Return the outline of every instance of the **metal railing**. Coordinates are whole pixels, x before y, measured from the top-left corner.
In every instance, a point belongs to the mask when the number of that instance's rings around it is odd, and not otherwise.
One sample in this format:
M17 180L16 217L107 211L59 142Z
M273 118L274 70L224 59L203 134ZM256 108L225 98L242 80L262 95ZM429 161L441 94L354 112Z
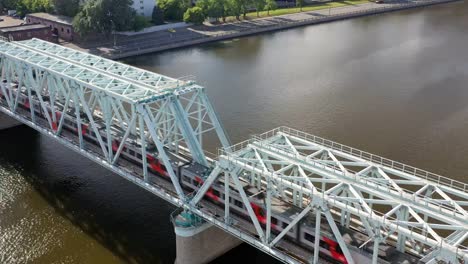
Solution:
M406 173L407 174L421 178L436 184L459 190L464 192L468 191L468 184L455 180L421 169L399 162L395 161L364 151L342 144L316 136L294 129L283 126L268 132L268 135L275 134L279 132L298 137L308 141L340 152L345 153L384 167Z
M326 148L345 153L372 163L394 169L397 169L401 167L405 169L401 171L420 178L421 172L425 172L423 179L430 180L437 177L439 183L443 183L447 182L452 183L456 182L456 185L449 185L448 187L455 188L458 186L465 186L461 188L466 188L466 184L453 180L422 170L369 153L313 135L284 126L269 131L259 135L255 135L250 139L231 146L232 154L222 149L219 150L219 156L223 155L228 160L242 160L243 151L249 151L255 145L259 146L282 155L286 154L288 157L332 174L337 175L367 186L372 186L378 190L384 192L393 196L397 195L399 199L425 206L432 205L432 209L436 210L443 215L448 213L455 217L463 217L463 213L458 210L454 207L427 197L421 194L417 194L413 191L402 187L396 188L388 182L385 184L375 179L361 176L355 171L348 169L346 173L341 170L338 166L334 166L319 159L315 158L309 158L301 153L297 154L292 151L285 148L280 149L276 146L272 147L269 143L273 139L282 133L299 138ZM264 166L259 163L250 164L257 169L264 170Z
M231 147L238 151L230 154L226 152L223 155L223 159L235 166L244 163L250 167L246 170L263 171L276 175L275 184L283 184L287 182L294 182L294 180L290 180L274 172L269 171L265 171L265 167L259 162L252 162L251 158L245 160L238 154L243 154L242 150L248 150L254 145L248 145L253 143L264 148L268 148L272 151L279 151L274 147L268 146L268 143L263 143L257 139L264 136L268 138L278 134L273 131L277 131L283 128L279 128L268 132L249 140L242 142ZM403 195L406 193L413 193L409 190L405 189L398 190L389 185L384 187L378 182L371 179L364 179L355 175L351 177L357 182L367 184L372 183L376 184L374 187L377 192L390 192L388 191L398 192L401 200L411 200L427 207L430 203L439 208L431 208L431 210L447 217L453 216L464 217L455 209L433 201L428 200L425 196L412 194L411 196ZM369 212L369 216L364 218L369 220L376 216L381 219L380 225L383 227L393 224L397 226L397 229L401 227L406 228L412 233L421 235L427 239L434 240L427 227L421 227L412 225L405 221L399 220L392 215L386 215L387 212L381 212L375 207ZM318 160L307 160L308 163L328 171L332 170L333 174L339 174L348 177L343 171L327 164L322 163ZM465 245L457 245L455 250L457 255L464 256L467 254ZM449 241L441 235L441 243L436 247L441 248L445 245L453 245L453 241ZM337 203L340 199L334 199L333 196L327 195L330 199L329 205L333 208L338 208ZM317 195L325 196L326 191L316 185ZM301 186L299 192L302 193L310 188ZM296 154L288 153L293 158L301 158ZM291 204L293 203L282 198L280 199L287 203ZM245 179L246 175L240 177ZM447 210L452 213L447 214ZM302 199L308 199L306 196Z

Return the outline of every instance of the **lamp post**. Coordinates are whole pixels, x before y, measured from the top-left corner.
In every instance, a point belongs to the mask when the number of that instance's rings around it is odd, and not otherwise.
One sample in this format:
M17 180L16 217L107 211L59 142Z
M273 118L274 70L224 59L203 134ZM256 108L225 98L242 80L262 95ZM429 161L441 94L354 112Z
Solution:
M108 15L110 19L111 25L111 33L113 36L113 48L115 49L117 45L116 44L116 38L115 29L115 25L112 19L111 20L112 14L109 10Z

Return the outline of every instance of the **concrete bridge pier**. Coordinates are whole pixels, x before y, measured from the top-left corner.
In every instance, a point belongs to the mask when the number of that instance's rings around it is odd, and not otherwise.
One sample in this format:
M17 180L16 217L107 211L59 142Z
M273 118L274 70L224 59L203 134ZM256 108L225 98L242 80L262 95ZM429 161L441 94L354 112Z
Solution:
M182 212L173 218L173 222L176 236L176 257L175 264L202 264L207 263L226 253L243 242L220 229L200 219L196 216L187 212Z
M0 112L0 130L2 130L17 126L18 126L23 124L18 121L5 114Z

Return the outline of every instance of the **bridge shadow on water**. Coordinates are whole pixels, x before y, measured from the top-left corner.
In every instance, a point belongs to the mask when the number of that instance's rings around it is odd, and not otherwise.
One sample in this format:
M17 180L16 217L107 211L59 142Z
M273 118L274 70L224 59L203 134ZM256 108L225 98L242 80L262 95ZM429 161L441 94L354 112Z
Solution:
M69 150L50 139L25 126L0 131L0 161L11 165L19 170L27 182L40 194L56 213L81 230L115 255L124 263L174 263L175 255L175 238L172 225L169 220L169 215L175 208L168 203L134 185L90 161ZM215 261L213 263L240 262L249 258L249 262L275 262L271 258L247 245L243 244ZM64 250L60 250L63 257L67 257L67 253L75 250L65 243ZM51 220L50 228L54 228Z

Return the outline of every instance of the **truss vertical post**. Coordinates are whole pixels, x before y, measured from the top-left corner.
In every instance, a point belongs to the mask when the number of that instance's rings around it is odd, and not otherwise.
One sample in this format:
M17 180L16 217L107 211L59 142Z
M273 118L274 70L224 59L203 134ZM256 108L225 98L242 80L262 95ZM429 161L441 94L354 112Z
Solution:
M80 149L84 149L84 144L82 128L81 124L81 120L80 107L78 99L78 96L76 95L76 91L71 91L71 92L73 95L73 99L75 106L75 114L77 122L77 131L79 139L79 145Z
M148 168L147 160L146 147L146 137L145 133L143 116L139 116L139 128L140 138L142 157L142 165L143 175L145 182L149 183Z
M229 172L224 172L224 181L225 199L225 204L224 206L225 212L224 216L225 224L230 224L230 182L230 177Z
M164 164L173 184L174 188L175 188L180 200L184 201L186 200L185 195L175 174L169 159L165 151L164 147L159 139L159 137L154 127L154 121L150 117L147 111L148 111L147 106L145 109L141 104L138 107L139 112L143 115L150 134L158 150L158 156L162 159Z
M397 216L398 222L404 222L399 224L401 225L405 225L407 224L403 224L408 221L409 215L409 211L407 207L405 206L401 206L399 212ZM398 233L397 250L404 253L405 252L406 242L406 236L400 232Z
M250 203L249 199L248 199L244 190L238 178L234 174L230 173L231 177L235 184L237 188L242 200L253 223L259 237L261 241L265 242L265 239L263 231L255 214Z
M330 212L328 206L324 205L327 208L324 211L324 213L336 239L344 254L346 259L349 264L354 264L354 261L344 240L343 239L339 230L335 223L335 222Z
M28 100L30 104L31 120L34 123L36 123L35 114L35 107L33 101L31 90L31 86L30 88L29 84L26 88L28 92Z
M194 160L200 164L207 166L208 164L206 158L199 142L196 137L192 127L191 128L190 122L185 111L178 98L172 97L170 107L175 115L176 121L179 125L181 131L186 141L191 153Z
M320 208L317 208L315 214L316 212L315 223L315 230L314 243L314 247L313 264L318 264L319 257L320 251L320 239L321 233L320 235L321 225L321 212Z
M214 126L218 137L223 148L228 152L230 152L230 146L232 145L221 123L218 118L216 113L211 103L206 94L205 89L201 88L198 92L200 97L203 102L203 103Z
M265 237L266 243L268 243L270 242L271 230L271 206L272 194L271 196L272 189L271 184L271 180L269 177L267 180L267 188L266 205L267 211L266 218L267 216L266 223L266 239Z
M108 154L107 159L108 157L108 162L112 163L113 157L113 142L111 131L112 124L113 122L112 117L113 119L112 113L110 107L109 98L103 97L105 98L101 98L100 102L99 102L104 116L104 120L106 125L106 134L107 140Z
M374 240L373 250L372 263L373 264L377 264L378 259L379 247L380 242L380 238L376 237Z

